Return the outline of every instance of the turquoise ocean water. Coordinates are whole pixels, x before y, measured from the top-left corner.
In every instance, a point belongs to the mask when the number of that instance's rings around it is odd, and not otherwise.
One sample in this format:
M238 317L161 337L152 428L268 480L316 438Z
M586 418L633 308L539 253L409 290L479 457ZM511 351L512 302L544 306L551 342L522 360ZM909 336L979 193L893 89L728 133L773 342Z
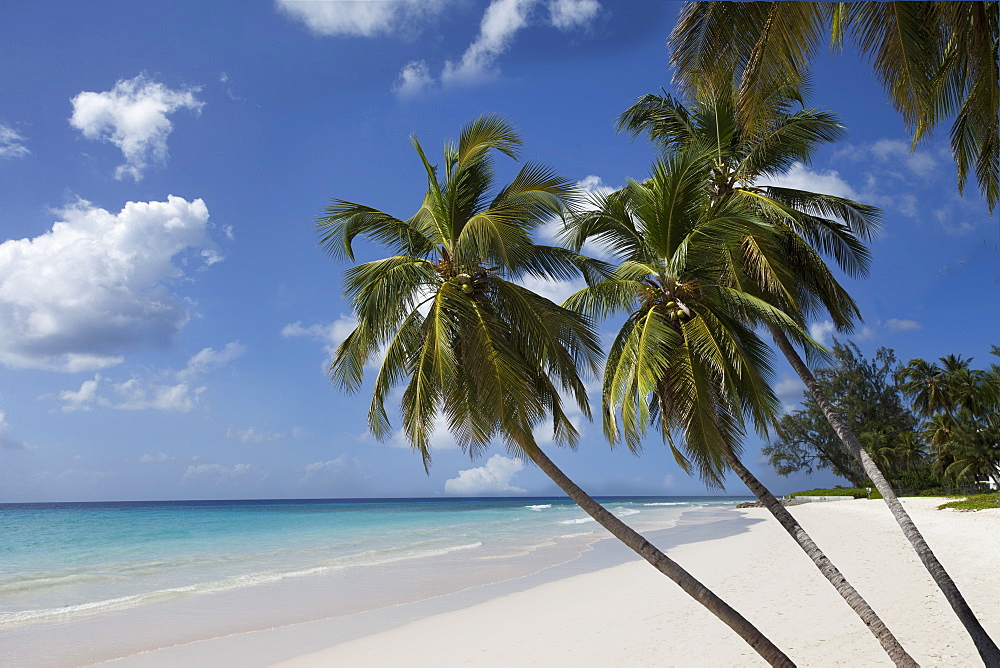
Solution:
M447 587L466 587L512 578L573 559L607 534L580 509L565 498L393 499L21 504L0 504L0 637L29 638L33 627L68 629L68 625L125 612L133 618L167 601L196 603L227 592L247 596L292 583L316 583L305 590L325 592L308 615L335 616L447 593ZM641 532L671 527L686 510L731 506L738 500L715 497L599 498L602 504ZM295 610L306 605L298 593Z

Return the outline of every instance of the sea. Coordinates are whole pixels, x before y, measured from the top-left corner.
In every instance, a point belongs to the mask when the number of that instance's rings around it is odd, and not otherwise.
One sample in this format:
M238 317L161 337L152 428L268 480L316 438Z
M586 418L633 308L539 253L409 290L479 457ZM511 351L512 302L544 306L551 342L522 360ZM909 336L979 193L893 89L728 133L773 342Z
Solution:
M81 665L144 651L154 646L364 612L441 596L486 584L515 579L575 560L608 534L568 498L337 499L0 504L0 665ZM742 499L730 497L616 497L597 500L639 532L669 530L688 511L730 507ZM132 630L112 649L95 639L110 623L120 630L125 622ZM57 636L67 646L39 654L38 646Z

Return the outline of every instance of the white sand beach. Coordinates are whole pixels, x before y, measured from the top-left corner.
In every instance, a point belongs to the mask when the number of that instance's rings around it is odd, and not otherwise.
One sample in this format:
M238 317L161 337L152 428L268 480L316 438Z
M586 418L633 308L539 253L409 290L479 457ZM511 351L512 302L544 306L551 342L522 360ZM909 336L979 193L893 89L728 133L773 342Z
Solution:
M340 666L742 666L765 665L735 634L643 561L631 560L612 567L547 581L544 573L525 582L496 584L440 598L342 618L322 620L174 646L112 662L120 666L280 665L289 668ZM764 509L731 510L738 532L665 548L668 554L752 621L800 666L892 666L872 635ZM961 667L982 665L973 645L880 501L859 500L804 504L790 509L922 666ZM904 499L913 518L992 636L1000 639L1000 583L997 560L1000 549L1000 510L974 512L936 511L941 499Z

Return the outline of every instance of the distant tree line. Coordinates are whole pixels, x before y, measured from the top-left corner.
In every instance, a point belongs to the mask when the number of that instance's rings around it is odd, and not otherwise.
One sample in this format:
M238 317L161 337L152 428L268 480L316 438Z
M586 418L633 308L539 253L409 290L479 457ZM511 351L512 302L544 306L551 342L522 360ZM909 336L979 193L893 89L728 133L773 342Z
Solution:
M902 365L891 349L879 348L871 359L865 358L854 343L833 342L831 364L816 370L815 376L895 489L922 489L973 484L990 480L1000 487L1000 365L993 363L986 369L972 368L973 359L949 354L932 363L918 357ZM871 487L871 482L853 457L844 452L835 433L811 393L804 392L802 406L780 418L775 435L763 451L779 474L827 469L849 481L855 487ZM1000 356L1000 347L992 346L992 354Z

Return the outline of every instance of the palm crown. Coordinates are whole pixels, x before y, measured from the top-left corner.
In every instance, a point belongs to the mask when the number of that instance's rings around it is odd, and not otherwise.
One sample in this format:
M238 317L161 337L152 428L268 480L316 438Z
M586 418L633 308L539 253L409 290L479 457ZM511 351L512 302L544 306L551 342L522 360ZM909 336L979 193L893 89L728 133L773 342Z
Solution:
M737 287L740 282L752 283L731 260L730 253L748 238L776 257L777 231L736 196L714 201L704 184L712 175L713 158L710 152L683 151L662 159L646 182L630 182L623 190L595 200L596 210L578 215L564 235L571 247L580 247L587 239L602 243L623 261L606 280L579 291L565 305L600 318L622 311L627 317L609 352L604 374L603 413L605 433L613 444L623 438L630 449L638 449L647 425L656 420L680 464L687 469L692 459L703 479L711 486L722 486L725 450L738 451L745 413L753 416L756 425L770 423L778 405L768 382L771 371L767 346L755 335L751 322L767 322L786 329L798 329L790 317L758 297ZM675 446L673 434L682 435L682 447Z
M865 276L872 258L864 242L878 232L881 215L877 208L832 195L759 183L789 170L795 162L808 163L819 147L843 137L844 129L834 114L815 108L794 108L804 101L800 88L776 85L764 98L764 105L752 114L738 114L739 106L747 101L730 85L714 87L705 83L689 107L669 95L645 95L619 117L619 129L638 135L644 133L667 155L694 148L707 152L713 167L704 185L715 202L733 196L777 230L776 246L757 246L750 237L734 258L772 302L803 324L809 315L828 314L840 331L850 331L860 315L856 305L824 262L823 256L830 256L848 276ZM742 290L752 291L750 283L739 284Z
M998 133L1000 8L999 2L864 2L686 2L668 43L679 83L691 92L705 82L737 84L742 100L741 115L749 116L763 106L764 95L783 82L802 82L808 77L808 66L829 31L831 46L840 47L846 38L854 42L859 53L868 57L891 102L914 133L914 145L945 119L952 118L951 148L957 166L959 191L963 189L969 173L974 172L991 211L1000 199L1000 137Z
M339 347L329 371L333 382L352 392L360 386L366 364L381 355L367 422L376 438L387 437L390 427L385 401L393 387L407 380L400 405L405 436L429 464L429 438L440 415L460 445L475 453L499 436L513 449L534 447L532 428L551 413L556 440L574 445L578 434L564 412L562 395L570 396L580 410L589 416L586 392L578 370L594 370L600 345L587 320L512 282L525 275L567 278L582 273L592 279L601 273L601 264L561 248L535 244L531 234L545 221L560 214L574 195L572 184L541 165L525 163L511 183L494 191L493 152L515 157L521 140L513 128L497 116L484 116L464 128L458 143L445 145L443 175L428 160L418 140L412 140L427 175L427 191L419 210L405 221L368 206L336 199L316 226L324 246L333 254L353 259L353 240L360 235L390 248L394 256L354 266L345 273L345 292L352 300L359 324Z

